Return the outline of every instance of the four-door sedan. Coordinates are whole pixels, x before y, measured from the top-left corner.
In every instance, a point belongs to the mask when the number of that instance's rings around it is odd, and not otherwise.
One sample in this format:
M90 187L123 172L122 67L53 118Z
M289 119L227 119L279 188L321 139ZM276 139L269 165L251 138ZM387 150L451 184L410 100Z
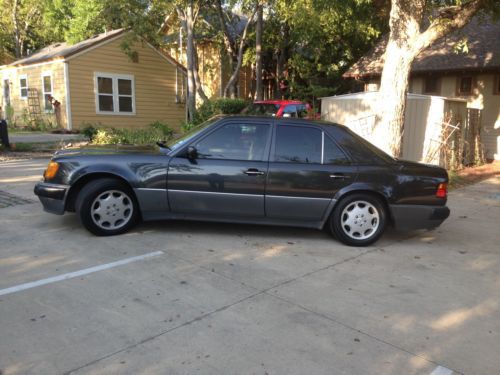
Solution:
M121 146L56 152L44 174L44 180L36 185L35 190L46 211L58 214L76 212L84 226L95 235L113 235L125 232L140 220L185 219L307 227L320 229L326 226L339 240L348 245L365 246L375 242L389 224L401 229L433 228L441 224L450 214L446 204L448 175L443 168L393 159L342 125L296 119L281 119L237 116L214 118L180 139L147 150Z

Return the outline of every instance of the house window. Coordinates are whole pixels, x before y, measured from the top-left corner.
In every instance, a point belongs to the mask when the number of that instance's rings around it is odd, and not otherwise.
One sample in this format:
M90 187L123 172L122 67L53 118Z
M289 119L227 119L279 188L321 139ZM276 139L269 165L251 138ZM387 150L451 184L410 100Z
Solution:
M96 101L96 112L100 114L135 114L135 94L134 77L130 75L122 75L102 73L95 73Z
M42 88L43 96L44 108L45 112L51 112L53 109L51 102L51 99L53 94L52 73L50 72L45 72L43 73L42 74Z
M27 99L28 95L28 84L27 75L24 74L19 76L19 81L20 95L21 99Z
M440 92L440 79L434 76L427 76L429 77L425 77L424 82L423 93L426 94L439 94Z
M472 93L473 88L474 84L474 81L472 76L464 76L458 78L457 87L457 92L458 96L471 95Z

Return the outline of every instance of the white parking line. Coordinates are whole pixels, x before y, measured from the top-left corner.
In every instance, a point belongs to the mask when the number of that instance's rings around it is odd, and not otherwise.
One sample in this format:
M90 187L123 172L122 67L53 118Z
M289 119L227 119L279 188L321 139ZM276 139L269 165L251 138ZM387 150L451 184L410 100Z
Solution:
M437 366L431 373L430 375L451 375L453 374L453 370L447 368L442 366Z
M88 268L64 274L48 278L26 283L0 290L0 296L17 292L60 281L66 280L104 270L127 264L163 254L163 251L157 251L138 256L126 258L121 260Z

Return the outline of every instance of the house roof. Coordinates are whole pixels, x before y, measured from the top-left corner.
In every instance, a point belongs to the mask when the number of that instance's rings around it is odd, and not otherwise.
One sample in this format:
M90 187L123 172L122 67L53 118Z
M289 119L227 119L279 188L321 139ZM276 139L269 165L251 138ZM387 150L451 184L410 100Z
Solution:
M14 67L25 66L43 62L53 61L67 58L109 40L124 34L128 30L122 28L95 35L93 37L72 45L65 42L55 43L43 48L24 58L13 62L3 67ZM185 72L186 68L167 53L150 45L150 47L154 49L171 63L179 67Z
M417 56L412 65L411 73L425 73L470 70L487 70L500 68L500 44L498 39L500 34L500 21L494 21L488 17L475 16L470 23L462 29L440 39ZM384 54L389 35L385 35L372 49L349 69L343 76L347 77L360 78L368 76L377 76L381 74L384 62ZM468 52L455 52L455 46L463 38L467 39Z
M123 29L118 29L95 35L90 38L72 45L65 42L55 43L43 48L24 58L17 60L7 66L22 66L65 58L70 56L122 34L127 30Z

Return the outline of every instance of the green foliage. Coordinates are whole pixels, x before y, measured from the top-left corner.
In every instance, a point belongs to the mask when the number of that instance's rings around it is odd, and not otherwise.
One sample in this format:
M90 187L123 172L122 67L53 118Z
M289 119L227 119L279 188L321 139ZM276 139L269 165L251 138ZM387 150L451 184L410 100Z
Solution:
M219 98L220 99L210 100L201 105L197 110L193 120L191 123L186 123L182 126L184 130L188 130L193 127L203 122L216 115L221 114L239 114L246 107L247 103L245 100L241 99Z
M134 144L138 145L149 144L154 144L155 142L168 140L174 135L173 131L167 124L157 121L151 124L147 129L128 129L106 128L99 124L88 124L83 128L82 133L87 136L92 144Z
M100 124L95 126L93 124L89 123L83 123L82 126L81 134L82 134L89 139L90 142L93 142L94 139L97 134L98 130L98 127L100 127Z
M9 128L12 128L16 126L16 123L14 115L15 112L13 106L11 105L7 105L5 109L6 118Z
M29 143L16 143L11 145L10 151L24 152L28 152L33 150L34 147L33 144Z

